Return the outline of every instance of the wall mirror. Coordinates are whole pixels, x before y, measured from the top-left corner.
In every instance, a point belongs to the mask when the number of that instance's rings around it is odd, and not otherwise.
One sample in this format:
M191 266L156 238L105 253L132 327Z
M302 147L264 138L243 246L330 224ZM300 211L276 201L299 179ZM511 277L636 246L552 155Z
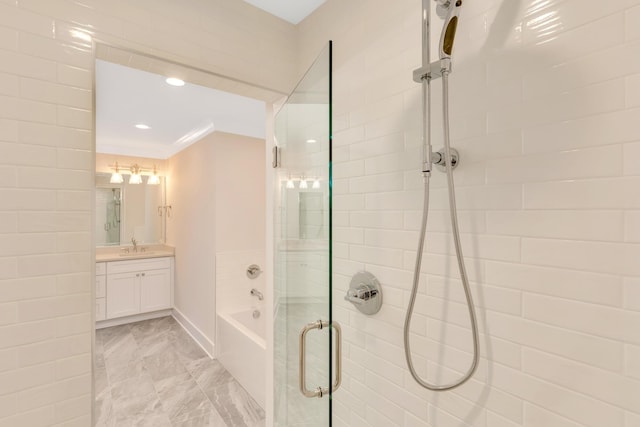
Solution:
M323 193L319 191L310 192L300 192L299 197L299 234L301 239L322 239L327 237L326 229L325 216L326 209L324 201L325 198Z
M281 235L289 240L321 240L327 238L327 234L326 227L328 223L328 199L322 190L309 188L309 189L292 188L288 181L284 181L281 185L281 192L286 192L287 197L283 202L280 213L285 220L286 226L281 229ZM298 186L298 181L295 181L294 185Z
M119 184L110 183L111 174L105 173L96 173L96 246L107 246L130 245L133 237L139 244L154 244L165 243L165 223L162 209L165 204L165 182L164 177L160 177L160 184L156 185L140 184L129 184L129 175L123 174L123 182Z

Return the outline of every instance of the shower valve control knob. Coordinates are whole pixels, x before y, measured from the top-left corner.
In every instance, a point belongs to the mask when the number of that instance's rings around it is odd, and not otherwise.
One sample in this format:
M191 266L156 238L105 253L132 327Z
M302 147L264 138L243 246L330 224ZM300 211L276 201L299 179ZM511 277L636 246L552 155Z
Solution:
M372 289L366 285L362 285L355 290L357 291L349 290L346 295L344 299L354 304L361 305L367 301L373 298L378 294L378 290Z
M257 265L256 264L252 264L247 268L246 273L248 278L252 279L256 279L262 272L261 268Z
M379 281L370 273L362 271L355 274L351 280L350 287L345 296L344 299L354 305L362 313L370 315L377 313L382 305L382 292Z

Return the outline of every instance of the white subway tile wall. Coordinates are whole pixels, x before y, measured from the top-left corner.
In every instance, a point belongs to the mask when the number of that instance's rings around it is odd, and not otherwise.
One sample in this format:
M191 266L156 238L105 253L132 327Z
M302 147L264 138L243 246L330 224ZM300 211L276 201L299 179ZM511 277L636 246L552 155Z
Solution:
M334 40L334 167L337 193L334 197L334 256L335 317L345 331L343 385L334 396L335 425L401 427L515 427L640 426L640 91L640 0L499 0L465 1L458 29L451 80L451 116L453 143L463 158L455 173L463 245L480 323L481 364L472 381L449 393L423 391L409 375L403 353L402 326L410 289L421 214L420 137L420 87L411 80L411 71L420 65L420 0L328 0L317 12L299 25L299 68L302 72L329 38ZM412 329L414 359L420 374L440 384L463 374L471 359L471 335L448 223L446 181L440 172L433 173L431 210L420 286ZM382 283L385 304L379 314L367 318L341 299L353 274L362 268L374 273ZM441 81L435 79L433 86L433 136L436 149L441 147ZM439 37L441 21L434 15L434 45Z
M293 87L296 71L295 27L238 0L139 1L115 0L1 0L0 5L0 426L71 426L86 427L91 425L91 288L92 284L91 219L94 162L92 134L92 38L126 48L134 49L228 75L284 92Z
M456 172L463 242L480 320L482 361L476 378L456 391L440 395L420 390L407 372L402 351L402 323L410 286L421 207L419 164L420 89L410 78L420 59L419 0L330 0L296 29L237 0L141 1L1 0L0 9L0 426L89 425L91 405L90 236L92 199L91 37L185 62L284 91L291 87L297 62L303 71L329 37L335 40L334 84L335 238L335 314L345 330L344 387L334 396L336 425L402 427L594 426L633 427L640 425L640 205L640 29L640 0L491 0L464 3L451 82L452 137L464 160ZM433 177L432 206L421 286L412 336L418 370L433 381L446 381L462 373L470 359L469 330L447 221L445 180L440 174ZM367 319L342 300L350 276L361 268L375 273L384 285L385 305L380 314ZM441 137L441 112L434 110L434 141ZM434 103L442 99L438 81L434 81Z

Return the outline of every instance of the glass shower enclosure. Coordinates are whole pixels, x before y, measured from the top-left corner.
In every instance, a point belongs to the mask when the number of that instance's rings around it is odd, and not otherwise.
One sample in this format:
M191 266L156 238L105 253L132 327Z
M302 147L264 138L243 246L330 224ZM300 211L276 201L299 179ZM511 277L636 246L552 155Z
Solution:
M302 427L329 426L331 421L331 393L340 382L339 327L331 323L331 60L332 46L330 41L278 112L275 121L275 134L279 160L276 175L276 198L274 206L275 262L274 306L274 425L280 427Z

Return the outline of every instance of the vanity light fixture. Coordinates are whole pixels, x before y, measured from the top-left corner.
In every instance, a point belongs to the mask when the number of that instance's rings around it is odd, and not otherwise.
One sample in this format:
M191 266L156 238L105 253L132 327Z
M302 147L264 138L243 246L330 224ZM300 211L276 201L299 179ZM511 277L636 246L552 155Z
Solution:
M150 126L147 125L142 123L138 123L140 124L136 124L135 126L137 129L146 130L151 129Z
M142 178L142 174L148 175L147 184L152 185L156 185L160 184L160 177L157 172L157 168L155 164L152 168L142 166L136 163L129 165L120 165L117 161L113 165L108 166L114 171L111 176L110 183L119 184L124 183L124 178L119 169L129 170L131 174L128 183L131 184L140 184L143 182Z
M156 165L154 165L153 170L153 175L150 175L147 181L147 184L150 185L158 185L160 184L160 180L158 174L157 176L157 172Z
M111 176L110 181L110 183L114 184L118 184L123 183L124 180L122 175L119 171L119 167L117 161L115 164L115 169Z
M185 85L185 82L182 80L178 78L174 77L170 77L165 80L167 84L177 87L181 87Z
M300 181L299 186L300 189L307 189L308 187L307 181L305 177L303 176Z
M315 189L320 189L320 182L318 178L315 178L314 183L313 181L312 188Z

